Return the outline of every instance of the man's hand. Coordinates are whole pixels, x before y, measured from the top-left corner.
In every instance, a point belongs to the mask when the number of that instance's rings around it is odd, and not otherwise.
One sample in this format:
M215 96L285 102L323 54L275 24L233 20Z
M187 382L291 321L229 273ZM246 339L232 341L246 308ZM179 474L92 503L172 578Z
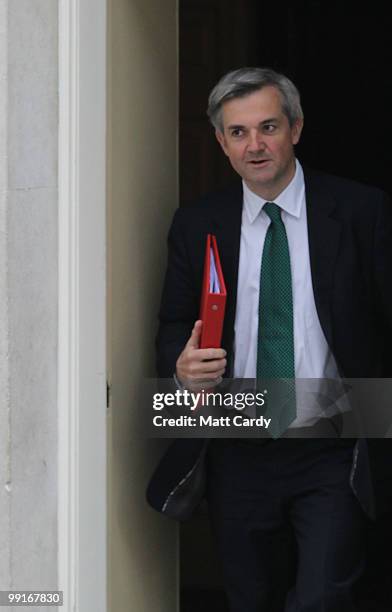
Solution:
M193 391L210 388L220 383L226 366L226 351L222 349L207 348L199 349L202 325L202 320L197 320L193 328L192 333L184 349L177 360L176 367L176 376L183 386Z

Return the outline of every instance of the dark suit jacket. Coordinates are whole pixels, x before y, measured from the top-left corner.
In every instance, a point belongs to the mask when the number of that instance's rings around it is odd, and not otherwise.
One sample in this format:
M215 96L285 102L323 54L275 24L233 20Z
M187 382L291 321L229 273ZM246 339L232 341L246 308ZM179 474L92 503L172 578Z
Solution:
M313 289L317 311L324 334L336 360L341 376L347 378L371 378L392 377L392 205L387 195L380 190L348 180L305 169L305 180L310 260ZM206 236L210 232L217 237L228 294L222 344L228 355L227 377L233 376L233 347L242 208L242 186L241 182L230 190L204 197L194 206L178 208L168 238L169 253L159 318L160 322L157 340L157 369L159 378L170 378L175 370L177 359L190 335L194 322L198 318ZM186 518L202 494L202 461L205 444L204 440L183 440L175 441L153 476L147 492L148 501L156 508L178 518ZM369 443L359 439L355 452L352 485L365 510L372 516L375 512L373 490L378 488L378 481L369 479ZM388 441L377 441L377 461L376 472L383 475L378 479L385 485L391 476L385 467L392 459ZM380 442L385 446L380 454Z

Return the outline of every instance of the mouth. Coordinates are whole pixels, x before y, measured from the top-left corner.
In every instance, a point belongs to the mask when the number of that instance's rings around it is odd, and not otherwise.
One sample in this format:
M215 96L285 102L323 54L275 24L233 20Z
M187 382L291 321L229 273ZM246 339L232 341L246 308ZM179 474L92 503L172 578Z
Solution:
M249 160L248 163L256 167L260 167L264 166L272 160L266 159L262 159L260 160Z

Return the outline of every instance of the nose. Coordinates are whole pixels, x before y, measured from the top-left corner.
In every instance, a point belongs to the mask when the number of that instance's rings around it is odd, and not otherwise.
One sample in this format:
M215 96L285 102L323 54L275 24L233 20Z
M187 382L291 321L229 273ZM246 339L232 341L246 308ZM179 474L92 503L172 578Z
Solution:
M264 142L262 133L258 130L252 130L249 132L248 145L248 150L252 152L263 150L265 148L265 144Z

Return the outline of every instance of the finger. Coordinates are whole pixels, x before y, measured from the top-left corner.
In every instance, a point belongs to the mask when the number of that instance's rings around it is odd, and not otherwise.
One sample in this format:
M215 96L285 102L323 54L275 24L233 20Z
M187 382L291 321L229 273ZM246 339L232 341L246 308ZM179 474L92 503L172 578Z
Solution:
M204 361L203 361L199 364L198 369L201 372L212 373L222 369L224 370L227 364L226 359L218 359L220 360Z
M189 348L193 348L197 349L199 348L201 333L202 326L202 322L201 320L197 320L194 325L191 335L187 343L186 347Z
M217 349L213 348L210 348L206 349L199 349L199 352L201 359L206 360L222 359L226 357L226 352L225 350L221 348Z
M215 375L215 380L220 382L222 381L222 377L225 372L225 369L222 369L214 373Z
M222 369L224 372L226 365L226 360L200 361L193 359L187 364L186 370L187 374L194 379L201 378L205 375L209 375Z
M202 371L196 372L198 371L193 371L192 374L188 374L187 379L193 382L195 382L207 380L213 380L217 378L222 375L225 371L225 368L219 368L221 369L216 369L210 372Z

